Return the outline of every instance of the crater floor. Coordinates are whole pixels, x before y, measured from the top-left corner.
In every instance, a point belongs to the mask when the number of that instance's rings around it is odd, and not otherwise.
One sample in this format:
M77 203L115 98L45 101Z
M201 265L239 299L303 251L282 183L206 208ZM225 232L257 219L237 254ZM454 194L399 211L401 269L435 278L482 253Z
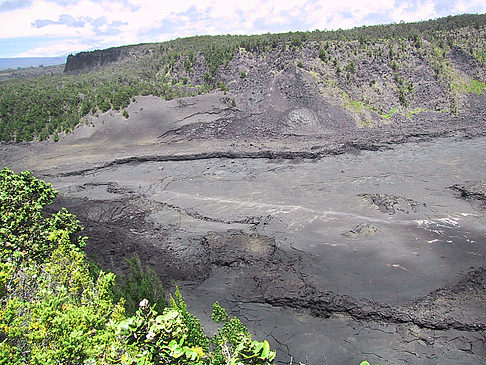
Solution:
M258 338L269 338L272 346L278 350L277 360L283 364L303 362L307 364L358 364L363 360L383 364L477 364L486 362L486 215L484 208L486 179L486 138L439 138L424 142L393 144L375 151L349 148L341 154L312 154L293 141L293 152L281 141L253 142L210 141L173 140L157 143L161 130L146 128L139 134L112 135L109 117L104 122L94 127L83 127L57 144L1 144L1 163L15 170L30 168L39 177L51 182L59 194L54 207L65 206L82 220L89 238L88 253L106 269L123 272L126 259L136 254L168 283L175 279L193 312L200 316L209 330L212 302L217 300L244 321Z

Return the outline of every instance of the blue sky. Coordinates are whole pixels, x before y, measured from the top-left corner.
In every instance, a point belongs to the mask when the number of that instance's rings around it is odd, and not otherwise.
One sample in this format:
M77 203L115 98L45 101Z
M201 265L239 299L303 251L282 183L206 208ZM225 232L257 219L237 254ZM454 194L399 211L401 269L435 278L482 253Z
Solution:
M162 41L194 35L213 34L250 34L304 30L350 28L357 26L425 20L450 15L466 13L486 13L486 0L302 0L158 0L0 0L0 57L41 57L65 55L85 50L100 49L120 45Z

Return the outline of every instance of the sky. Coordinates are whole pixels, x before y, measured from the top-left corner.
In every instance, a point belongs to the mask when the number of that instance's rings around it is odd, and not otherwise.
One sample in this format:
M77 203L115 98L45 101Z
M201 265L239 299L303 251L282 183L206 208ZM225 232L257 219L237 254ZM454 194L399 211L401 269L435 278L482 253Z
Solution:
M239 34L256 34L294 31L347 29L359 26L427 20L445 16L467 13L486 13L486 0L276 0L68 0L0 0L0 57L48 57L61 56L82 51L149 42L156 42L194 35Z

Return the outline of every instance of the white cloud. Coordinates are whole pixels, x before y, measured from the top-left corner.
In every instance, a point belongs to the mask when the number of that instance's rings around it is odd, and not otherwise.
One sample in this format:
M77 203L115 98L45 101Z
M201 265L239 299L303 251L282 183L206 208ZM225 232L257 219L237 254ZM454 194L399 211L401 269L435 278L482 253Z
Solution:
M380 13L384 15L388 14L394 7L394 1L384 0L344 0L339 2L335 2L319 1L314 4L310 4L309 16L309 20L317 29L340 29L351 28L356 26L363 25L363 21L366 16L370 14Z
M425 2L420 1L416 4L415 9L409 4L404 4L394 9L391 13L391 18L396 22L404 21L405 22L409 22L425 20L438 17L438 15L433 1L430 0Z
M48 43L44 46L37 47L18 54L17 57L48 57L52 56L63 55L67 53L74 53L88 49L92 48L92 44L84 43L80 41L74 40L67 40L61 41L57 40L53 42L45 42ZM72 50L68 52L65 50Z
M459 0L456 5L456 12L459 13L468 13L466 12L482 13L486 12L486 2L483 0Z

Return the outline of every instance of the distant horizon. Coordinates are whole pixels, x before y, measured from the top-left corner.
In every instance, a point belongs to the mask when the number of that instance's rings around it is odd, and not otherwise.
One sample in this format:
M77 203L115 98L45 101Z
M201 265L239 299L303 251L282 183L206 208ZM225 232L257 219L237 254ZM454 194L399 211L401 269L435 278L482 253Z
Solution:
M0 60L13 59L46 59L53 58L51 59L60 58L67 58L68 54L66 55L53 56L49 56L41 57L43 56L31 57L0 57Z
M55 57L16 57L8 58L0 57L0 71L10 70L15 70L19 68L24 69L22 68L38 67L42 65L45 66L63 65L66 61L66 56L57 56Z
M183 0L176 2L149 0L0 0L0 22L2 26L0 37L0 58L52 57L131 44L152 43L199 35L238 34L258 34L303 31L349 29L356 27L430 20L453 15L486 13L486 2L482 0L346 0L332 3L325 0L247 0L243 2L236 0Z

